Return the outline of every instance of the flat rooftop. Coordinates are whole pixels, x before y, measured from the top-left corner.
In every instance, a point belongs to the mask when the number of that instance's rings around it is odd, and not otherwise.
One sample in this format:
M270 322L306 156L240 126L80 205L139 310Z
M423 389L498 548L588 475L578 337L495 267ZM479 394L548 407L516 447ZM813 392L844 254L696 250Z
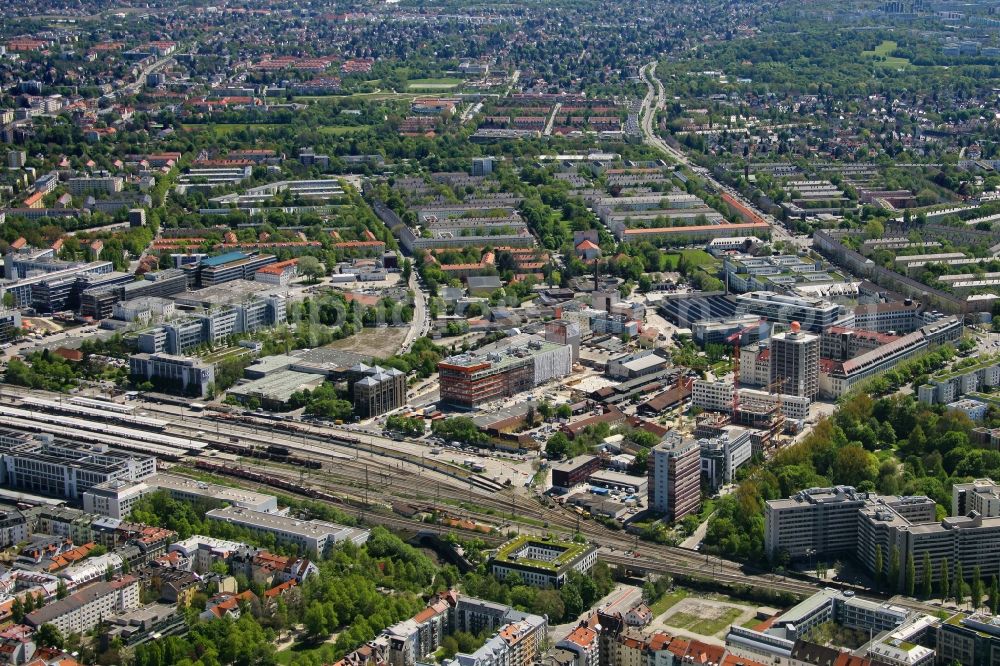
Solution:
M324 374L307 373L290 370L280 370L268 374L267 376L232 387L229 391L231 395L251 397L256 396L266 400L278 402L287 402L295 392L314 389L323 383L326 378Z
M242 302L249 297L256 296L263 297L283 294L287 293L287 288L279 287L265 283L240 279L188 292L178 294L173 297L175 304L196 307L205 307Z

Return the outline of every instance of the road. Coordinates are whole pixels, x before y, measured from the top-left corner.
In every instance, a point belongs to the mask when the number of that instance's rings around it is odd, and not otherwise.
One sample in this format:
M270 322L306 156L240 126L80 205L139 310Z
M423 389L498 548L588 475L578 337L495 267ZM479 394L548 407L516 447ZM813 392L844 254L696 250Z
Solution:
M401 353L407 353L416 339L425 335L429 328L429 320L427 314L427 297L416 277L416 271L412 270L408 284L408 288L414 293L414 312L410 327L405 336L401 348Z
M772 240L783 241L796 245L808 245L811 241L793 235L772 216L762 211L736 190L717 181L707 170L692 163L686 153L671 146L661 139L654 130L653 125L657 112L666 106L666 95L664 86L655 73L657 62L653 61L640 69L640 77L647 86L647 93L643 100L640 111L640 127L645 143L658 149L676 162L689 168L714 189L728 194L769 224L772 229Z
M137 94L145 84L145 80L148 75L176 61L170 56L159 59L141 70L133 83L128 84L114 91L111 95L115 95L122 97Z
M554 107L552 112L546 124L543 134L547 136L551 134L553 127L555 119L561 108L562 104L557 102Z

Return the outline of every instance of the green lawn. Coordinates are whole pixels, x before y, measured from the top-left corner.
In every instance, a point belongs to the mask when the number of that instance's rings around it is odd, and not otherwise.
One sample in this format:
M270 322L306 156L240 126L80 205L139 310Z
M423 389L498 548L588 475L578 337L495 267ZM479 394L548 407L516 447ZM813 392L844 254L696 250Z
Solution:
M223 123L207 123L203 124L184 124L183 128L188 131L211 131L218 137L223 137L242 130L270 131L284 126L280 124ZM363 130L366 126L322 126L317 129L321 134L338 135L347 134Z
M286 666L292 663L293 660L306 656L310 656L314 658L319 662L324 662L329 658L333 651L333 646L328 644L322 644L318 646L310 647L306 644L302 643L296 643L290 647L276 652L274 656L277 663Z
M889 40L885 40L872 51L863 51L862 56L869 59L877 57L882 58L876 64L881 67L885 67L897 69L910 66L910 61L905 58L890 56L897 49L897 42Z
M418 89L449 90L458 87L463 83L463 79L455 78L424 78L422 79L413 79L407 81L407 86L409 90Z
M725 608L717 618L704 618L690 613L680 612L674 614L664 620L664 624L689 631L704 636L713 636L730 626L735 619L741 615L743 611L737 608Z
M318 129L320 134L340 135L363 131L367 126L323 126Z
M667 611L680 601L688 597L690 593L688 590L681 589L664 595L652 604L650 605L650 609L654 618L658 617Z
M693 268L712 265L718 263L716 259L706 251L699 249L685 249L678 252L676 251L667 253L668 265L668 270L675 270L682 255L688 266Z
M761 621L755 617L747 620L743 622L740 626L748 629L752 629L761 623Z
M281 126L277 124L226 123L200 123L198 124L186 124L182 125L183 129L190 131L211 131L221 137L246 129L252 129L260 131L267 131Z

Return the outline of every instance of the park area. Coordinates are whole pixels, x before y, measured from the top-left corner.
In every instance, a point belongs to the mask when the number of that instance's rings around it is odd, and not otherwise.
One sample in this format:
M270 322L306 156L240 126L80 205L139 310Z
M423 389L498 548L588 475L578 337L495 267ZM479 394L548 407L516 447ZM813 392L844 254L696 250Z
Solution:
M889 40L885 40L871 51L863 51L861 55L865 58L874 60L877 66L898 69L906 68L911 64L909 60L905 58L897 57L891 55L897 49L897 42Z

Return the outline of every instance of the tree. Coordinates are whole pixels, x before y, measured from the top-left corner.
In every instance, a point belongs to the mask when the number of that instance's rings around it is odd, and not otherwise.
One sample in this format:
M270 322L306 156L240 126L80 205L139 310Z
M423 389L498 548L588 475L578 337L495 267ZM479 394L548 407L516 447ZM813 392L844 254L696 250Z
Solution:
M970 599L972 606L974 612L978 610L982 604L983 590L983 586L980 567L978 565L974 567L970 593Z
M933 593L931 563L930 554L926 551L924 554L922 566L922 597L926 599L931 597Z
M943 557L939 567L940 574L939 585L939 590L942 600L950 598L950 575L948 561L947 557Z
M542 401L538 406L537 410L539 415L544 419L547 420L552 416L553 409L550 403L546 401Z
M885 233L884 225L879 220L870 220L865 227L865 234L868 239L875 239L882 238Z
M310 638L315 641L323 637L327 636L330 632L327 621L327 614L322 603L314 599L306 611L303 622Z
M954 591L953 595L957 605L961 605L964 601L964 585L965 585L963 573L963 569L961 561L957 561L955 567L955 572Z
M874 561L874 567L875 585L877 591L881 586L883 578L884 564L884 557L881 546L879 543L876 547Z
M915 566L912 553L908 553L905 574L904 590L907 596L914 596L915 592Z
M314 283L324 276L326 272L321 262L315 257L306 255L299 258L297 264L297 269L299 273L306 277L310 283Z
M61 649L63 645L64 640L60 630L53 625L47 623L38 628L34 636L36 643L41 646Z
M996 575L992 575L988 596L988 601L991 614L996 615L1000 607L1000 584L998 584L998 579Z
M545 451L550 458L559 458L566 454L570 447L570 443L568 437L562 432L555 432L549 439L546 444Z
M889 576L887 588L890 592L896 592L899 588L900 564L900 554L897 546L893 545L891 552L889 570Z
M23 619L25 614L24 605L19 597L15 597L11 609L12 617L16 623L20 623Z
M572 409L570 405L565 403L559 405L556 409L556 416L561 419L567 419L571 418L572 414Z
M873 482L877 477L877 460L874 455L865 450L860 443L855 442L843 447L837 452L833 464L833 476L836 483L858 487L865 481Z

